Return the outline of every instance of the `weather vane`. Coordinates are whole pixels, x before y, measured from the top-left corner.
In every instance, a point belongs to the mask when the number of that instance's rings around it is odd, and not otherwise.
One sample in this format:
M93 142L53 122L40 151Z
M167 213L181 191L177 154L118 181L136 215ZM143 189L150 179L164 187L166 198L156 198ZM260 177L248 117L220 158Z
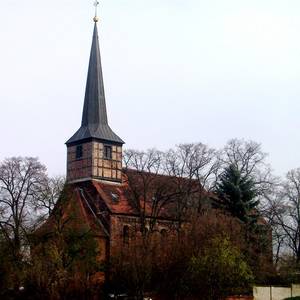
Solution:
M94 4L95 8L95 13L94 22L98 22L99 20L98 13L98 9L99 1L97 0L95 0Z

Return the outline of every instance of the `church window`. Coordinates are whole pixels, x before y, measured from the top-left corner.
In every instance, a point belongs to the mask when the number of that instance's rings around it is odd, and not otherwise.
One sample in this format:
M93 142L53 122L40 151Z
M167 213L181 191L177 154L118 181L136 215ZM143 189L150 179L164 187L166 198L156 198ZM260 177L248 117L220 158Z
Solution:
M112 159L112 147L110 146L104 146L104 158L107 159Z
M82 145L78 145L76 148L76 159L78 159L82 158L83 154L83 150Z
M166 242L167 234L167 230L165 229L163 229L160 231L161 235L161 240L160 238L161 242L161 245L164 246Z
M161 238L164 239L167 237L167 230L166 229L162 229L160 232L161 234Z
M146 235L144 236L148 235L149 231L149 228L147 227L143 227L145 228L141 229L142 234Z
M128 245L129 243L129 225L128 227L127 225L123 227L123 243L124 245Z
M111 192L111 195L113 202L117 203L119 200L119 195L115 193Z

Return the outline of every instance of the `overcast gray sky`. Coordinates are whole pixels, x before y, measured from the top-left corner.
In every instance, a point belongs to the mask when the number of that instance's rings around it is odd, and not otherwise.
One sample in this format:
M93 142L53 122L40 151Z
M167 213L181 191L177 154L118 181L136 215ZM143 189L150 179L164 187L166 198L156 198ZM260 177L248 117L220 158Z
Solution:
M100 44L110 125L116 133L126 141L125 147L143 149L154 147L165 149L184 142L202 142L218 148L223 146L229 138L248 138L262 143L263 150L269 153L269 160L276 174L283 174L291 168L300 167L300 117L300 0L106 0L102 0L100 7ZM25 0L0 0L0 134L1 138L0 159L16 155L38 156L48 168L50 174L64 174L66 153L64 142L77 130L80 125L93 24L93 0Z

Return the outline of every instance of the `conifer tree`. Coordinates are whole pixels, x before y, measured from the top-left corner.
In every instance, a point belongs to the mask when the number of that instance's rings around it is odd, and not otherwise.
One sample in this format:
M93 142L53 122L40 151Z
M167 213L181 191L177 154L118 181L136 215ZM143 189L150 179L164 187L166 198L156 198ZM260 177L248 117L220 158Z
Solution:
M217 206L225 209L234 216L238 218L245 223L251 223L256 220L256 216L255 209L259 202L256 198L257 193L253 179L249 176L242 174L237 167L232 164L228 166L220 177L218 184L217 182L216 192L218 196L219 200Z

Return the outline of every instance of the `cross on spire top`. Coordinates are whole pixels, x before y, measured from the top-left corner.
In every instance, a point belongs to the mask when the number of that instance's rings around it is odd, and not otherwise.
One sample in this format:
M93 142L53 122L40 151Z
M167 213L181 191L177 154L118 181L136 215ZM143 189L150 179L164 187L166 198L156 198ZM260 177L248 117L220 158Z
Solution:
M95 8L95 14L94 19L93 19L95 23L99 21L98 12L99 1L97 0L95 0L94 4Z

